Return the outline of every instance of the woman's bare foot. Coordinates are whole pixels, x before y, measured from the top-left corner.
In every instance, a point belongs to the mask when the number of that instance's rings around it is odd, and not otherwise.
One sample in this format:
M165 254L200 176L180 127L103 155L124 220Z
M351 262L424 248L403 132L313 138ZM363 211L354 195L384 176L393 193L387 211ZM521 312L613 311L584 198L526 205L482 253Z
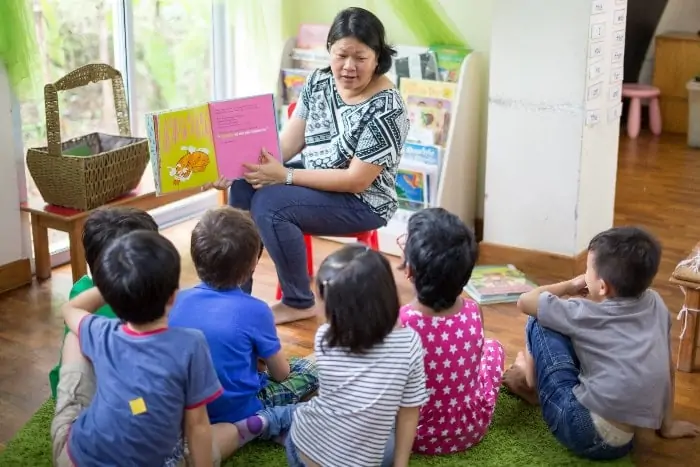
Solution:
M298 309L290 307L281 302L278 302L271 306L275 319L275 324L284 324L316 317L316 308L314 307L303 309Z
M503 375L503 385L513 394L519 397L525 401L533 405L539 405L538 395L534 387L528 383L528 366L532 363L523 352L519 352L514 363Z

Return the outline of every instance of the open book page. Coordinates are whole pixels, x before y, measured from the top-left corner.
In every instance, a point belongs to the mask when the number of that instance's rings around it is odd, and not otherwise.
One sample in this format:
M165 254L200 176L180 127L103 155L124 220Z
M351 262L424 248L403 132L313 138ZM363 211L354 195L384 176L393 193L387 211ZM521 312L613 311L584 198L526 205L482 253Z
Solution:
M156 149L159 166L158 171L154 173L159 194L195 188L216 181L219 175L209 116L209 108L207 103L196 107L159 113L154 116L154 127L156 139Z
M218 170L221 175L231 180L241 178L246 171L242 164L255 164L259 163L261 153L264 148L280 161L281 159L277 122L273 94L266 94L257 96L248 97L210 103L209 108L214 144L218 159Z

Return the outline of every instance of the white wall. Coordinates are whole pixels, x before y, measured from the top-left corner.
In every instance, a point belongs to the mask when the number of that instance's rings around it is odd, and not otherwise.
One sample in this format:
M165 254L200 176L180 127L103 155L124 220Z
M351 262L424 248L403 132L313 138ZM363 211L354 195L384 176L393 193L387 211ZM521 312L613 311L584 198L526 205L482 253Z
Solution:
M700 0L669 0L664 12L655 32L655 36L663 33L675 31L697 33L700 29ZM655 53L655 41L652 40L646 55L645 61L640 72L639 82L647 84L651 84L653 80L653 72Z
M28 257L28 243L27 226L23 223L19 209L20 199L25 198L26 189L24 184L23 151L21 139L21 127L17 102L11 92L7 76L4 68L0 63L0 218L3 224L2 231L2 241L0 241L0 266Z
M619 130L619 118L608 121L607 111L616 103L609 99L612 26L608 24L604 41L604 55L593 59L589 58L591 24L602 18L591 19L592 0L539 0L537 16L528 21L522 20L531 13L531 6L520 0L494 0L495 8L493 14L485 191L484 242L571 256L583 250L594 234L612 225ZM623 8L611 0L601 0L607 5L605 20L612 24L613 9ZM595 109L602 122L590 128L586 124L587 114ZM599 98L588 100L587 89L598 82L600 86ZM604 65L601 73L589 78L589 67L596 62Z

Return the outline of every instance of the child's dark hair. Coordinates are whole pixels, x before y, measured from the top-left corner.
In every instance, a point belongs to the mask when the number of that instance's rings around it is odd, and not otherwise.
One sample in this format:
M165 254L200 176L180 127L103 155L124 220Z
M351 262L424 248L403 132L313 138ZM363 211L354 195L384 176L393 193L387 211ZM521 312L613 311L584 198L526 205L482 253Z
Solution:
M91 272L93 272L98 258L108 244L113 240L133 231L139 230L158 231L158 226L152 216L143 210L127 207L106 207L94 210L87 218L83 227L82 240L86 261Z
M246 282L251 276L256 264L262 253L262 243L257 229L250 215L245 211L228 206L224 206L208 210L194 228L191 237L191 254L198 276L202 282L213 288L220 290L232 289Z
M400 306L396 284L389 262L382 254L361 244L350 244L333 253L324 260L317 273L317 284L319 295L325 304L325 314L329 327L325 337L325 343L330 347L339 347L346 348L352 353L363 353L383 341L396 325Z
M181 264L179 254L173 243L155 231L138 230L124 235L116 239L108 245L98 259L93 275L94 284L100 291L105 301L121 320L138 325L147 324L162 318L165 314L168 303L179 287Z
M660 264L662 247L656 238L646 231L637 227L618 227L609 229L598 234L590 241L588 249L589 253L593 253L593 260L597 275L611 287L614 295L623 298L639 297L650 286L657 273Z
M409 219L405 250L404 252L406 265L410 268L419 302L437 312L446 310L453 306L468 282L478 258L478 247L473 232L455 215L442 208L426 208L412 215Z

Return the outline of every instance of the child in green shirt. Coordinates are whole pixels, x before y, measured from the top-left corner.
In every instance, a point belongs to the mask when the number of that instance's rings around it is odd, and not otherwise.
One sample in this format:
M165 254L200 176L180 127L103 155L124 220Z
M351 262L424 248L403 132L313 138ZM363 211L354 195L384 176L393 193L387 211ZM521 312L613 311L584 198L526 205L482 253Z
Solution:
M93 271L96 263L102 252L111 241L136 230L143 230L158 231L158 227L154 219L147 212L137 209L126 207L109 207L95 210L87 218L83 228L82 242L89 270ZM94 286L91 275L85 275L74 284L68 298L72 299ZM59 379L59 373L61 365L61 359L58 363L49 373L50 384L53 398L55 398ZM95 314L111 318L117 318L110 306L106 305L98 309ZM68 327L64 327L64 338L69 331Z

